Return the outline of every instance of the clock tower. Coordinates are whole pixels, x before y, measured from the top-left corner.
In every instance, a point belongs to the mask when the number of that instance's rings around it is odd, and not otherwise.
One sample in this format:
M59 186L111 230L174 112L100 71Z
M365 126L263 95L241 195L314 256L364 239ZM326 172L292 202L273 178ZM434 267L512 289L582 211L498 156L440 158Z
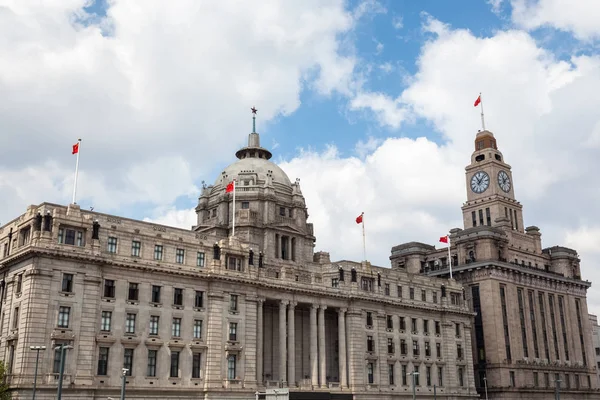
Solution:
M478 226L509 226L514 230L524 232L522 213L522 205L515 198L511 167L505 162L502 154L498 149L496 140L492 132L485 130L477 133L475 140L475 150L472 154L470 163L466 168L467 201L462 207L464 225L465 229Z

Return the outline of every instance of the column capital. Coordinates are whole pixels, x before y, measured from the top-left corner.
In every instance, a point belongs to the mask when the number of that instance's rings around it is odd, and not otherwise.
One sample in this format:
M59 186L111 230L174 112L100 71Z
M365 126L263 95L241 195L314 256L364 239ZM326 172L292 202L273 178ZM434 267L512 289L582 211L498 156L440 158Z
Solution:
M324 311L327 309L327 305L321 305L318 307Z
M314 310L316 311L319 307L319 305L315 304L311 304L310 308L312 309L310 310Z
M289 301L289 304L290 308L295 308L297 306L298 302L296 301Z
M280 302L280 306L287 306L289 303L289 301L287 300L281 299Z
M258 304L262 306L266 300L264 297L258 297L257 300L256 300Z
M338 308L338 313L343 315L346 311L347 313L347 308L343 307L339 307L341 308Z

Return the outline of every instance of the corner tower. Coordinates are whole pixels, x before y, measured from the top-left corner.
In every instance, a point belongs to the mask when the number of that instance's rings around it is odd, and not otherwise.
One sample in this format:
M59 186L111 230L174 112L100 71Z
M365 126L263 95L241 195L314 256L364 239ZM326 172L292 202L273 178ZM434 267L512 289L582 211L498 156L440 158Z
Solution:
M491 226L509 226L514 230L524 233L522 211L522 205L515 198L511 166L505 162L502 154L498 149L497 142L492 132L485 130L477 133L475 140L475 150L471 156L471 162L466 168L467 202L462 206L464 229L484 225Z
M313 225L307 222L308 213L298 178L292 183L286 173L278 166L270 161L272 153L260 145L260 136L255 130L255 115L253 121L253 131L249 134L247 145L238 150L235 154L238 160L225 168L217 178L213 185L204 185L196 208L197 224L193 229L198 232L214 234L218 237L225 238L232 235L233 215L233 193L226 193L226 187L229 182L236 180L235 231L236 239L249 244L255 252L261 251L268 258L293 263L313 262L315 238L313 232Z

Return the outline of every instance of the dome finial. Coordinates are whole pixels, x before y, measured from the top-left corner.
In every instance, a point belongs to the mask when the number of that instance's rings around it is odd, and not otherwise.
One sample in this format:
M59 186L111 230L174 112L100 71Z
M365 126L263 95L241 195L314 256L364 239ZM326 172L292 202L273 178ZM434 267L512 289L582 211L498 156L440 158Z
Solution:
M254 106L251 109L253 116L253 128L252 133L256 133L255 123L257 110Z

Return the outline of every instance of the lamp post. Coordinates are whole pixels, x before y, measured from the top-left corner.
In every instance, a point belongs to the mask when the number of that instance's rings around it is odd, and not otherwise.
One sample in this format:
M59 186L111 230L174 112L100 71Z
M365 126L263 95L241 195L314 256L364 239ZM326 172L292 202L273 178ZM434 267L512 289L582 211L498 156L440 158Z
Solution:
M561 381L560 379L556 379L555 382L556 383L555 388L555 398L556 400L560 400L560 385Z
M38 371L39 356L39 352L42 350L46 350L46 346L30 346L30 350L35 351L36 351L36 359L34 377L32 395L32 400L35 400L36 394L37 375Z
M485 392L485 399L488 400L487 383L487 377L485 376L483 377Z
M125 399L125 395L126 379L126 375L129 370L130 369L124 368L122 368L122 379L121 394L120 399L123 400Z
M59 350L59 348L61 352L60 363L59 379L57 393L57 400L61 400L62 398L62 388L64 373L64 369L66 350L69 349L73 349L73 346L62 344L59 346L55 347L55 350Z
M416 382L415 376L420 374L418 373L420 372L412 371L414 372L410 372L409 375L412 375L413 389L413 400L417 399L416 398L416 386L415 382Z

